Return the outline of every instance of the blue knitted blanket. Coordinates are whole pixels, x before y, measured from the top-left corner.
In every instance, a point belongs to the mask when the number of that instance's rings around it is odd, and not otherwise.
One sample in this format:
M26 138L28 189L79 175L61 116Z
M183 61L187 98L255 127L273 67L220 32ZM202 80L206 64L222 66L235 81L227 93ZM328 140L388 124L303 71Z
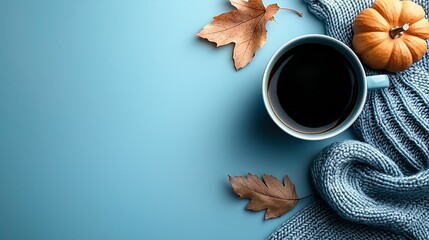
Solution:
M423 59L405 71L389 75L391 86L387 89L370 91L364 110L353 127L363 141L347 141L336 143L324 149L315 160L311 170L313 181L322 199L317 200L281 226L271 235L269 239L422 239L429 239L429 56L427 52ZM352 24L356 16L364 9L372 6L373 0L307 0L310 10L319 18L325 22L327 34L338 39L351 46L352 34ZM416 0L425 10L427 19L429 10L429 0ZM366 69L368 75L380 73Z

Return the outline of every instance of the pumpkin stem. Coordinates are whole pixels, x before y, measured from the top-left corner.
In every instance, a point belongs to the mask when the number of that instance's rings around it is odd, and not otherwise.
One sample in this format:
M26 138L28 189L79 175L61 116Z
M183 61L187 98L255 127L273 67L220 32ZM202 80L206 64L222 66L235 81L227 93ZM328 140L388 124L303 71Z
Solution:
M406 23L402 26L397 26L390 29L389 33L391 38L394 39L401 37L405 31L407 31L409 29L409 25L410 24Z

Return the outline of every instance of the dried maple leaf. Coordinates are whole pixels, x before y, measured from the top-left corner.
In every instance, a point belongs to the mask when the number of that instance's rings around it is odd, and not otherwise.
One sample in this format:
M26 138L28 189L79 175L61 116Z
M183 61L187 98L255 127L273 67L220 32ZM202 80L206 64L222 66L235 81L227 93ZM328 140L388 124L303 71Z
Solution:
M249 173L247 177L239 176L233 177L229 176L229 180L235 192L242 198L249 198L250 200L246 208L253 211L260 211L266 209L265 219L269 219L279 217L295 207L296 204L299 199L296 193L294 184L290 180L288 176L285 176L284 181L284 186L276 177L269 175L263 175L263 181L256 175Z
M247 65L253 58L259 45L261 49L266 41L266 36L267 32L266 27L267 22L274 19L273 15L281 8L276 4L272 4L265 8L265 7L261 0L249 0L248 2L241 0L230 0L230 3L238 9L214 17L214 21L210 24L206 25L197 35L217 44L217 47L225 45L234 42L233 59L237 70Z

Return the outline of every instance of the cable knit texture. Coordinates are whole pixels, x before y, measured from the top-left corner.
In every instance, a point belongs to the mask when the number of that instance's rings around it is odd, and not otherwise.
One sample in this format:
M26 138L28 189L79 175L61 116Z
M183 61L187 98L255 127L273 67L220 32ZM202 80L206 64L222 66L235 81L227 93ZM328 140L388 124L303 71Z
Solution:
M314 161L311 171L315 186L323 199L317 200L281 226L268 239L420 239L429 239L429 80L429 57L427 53L421 60L403 72L388 75L391 82L390 88L369 92L364 110L354 125L357 134L363 141L346 141L333 144L322 151ZM326 33L350 46L352 41L352 25L355 18L363 9L372 6L373 0L307 0L310 11L326 23ZM424 7L428 19L428 0L414 1ZM381 73L366 68L367 75Z

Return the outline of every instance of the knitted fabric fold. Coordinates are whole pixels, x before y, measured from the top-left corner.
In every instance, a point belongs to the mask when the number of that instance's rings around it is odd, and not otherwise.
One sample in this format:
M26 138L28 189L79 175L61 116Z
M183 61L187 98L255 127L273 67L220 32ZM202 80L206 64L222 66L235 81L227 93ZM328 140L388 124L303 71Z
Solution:
M427 52L424 58L405 71L389 75L391 85L386 89L370 91L363 111L354 125L357 134L362 141L350 140L332 144L322 151L314 161L311 170L313 181L322 199L318 199L278 228L268 239L429 239L429 60L429 54ZM326 33L350 46L352 41L352 25L355 18L363 9L372 6L373 0L308 0L309 10L326 23ZM429 0L416 0L425 10L427 19L429 10ZM366 68L367 75L372 75L381 73Z

